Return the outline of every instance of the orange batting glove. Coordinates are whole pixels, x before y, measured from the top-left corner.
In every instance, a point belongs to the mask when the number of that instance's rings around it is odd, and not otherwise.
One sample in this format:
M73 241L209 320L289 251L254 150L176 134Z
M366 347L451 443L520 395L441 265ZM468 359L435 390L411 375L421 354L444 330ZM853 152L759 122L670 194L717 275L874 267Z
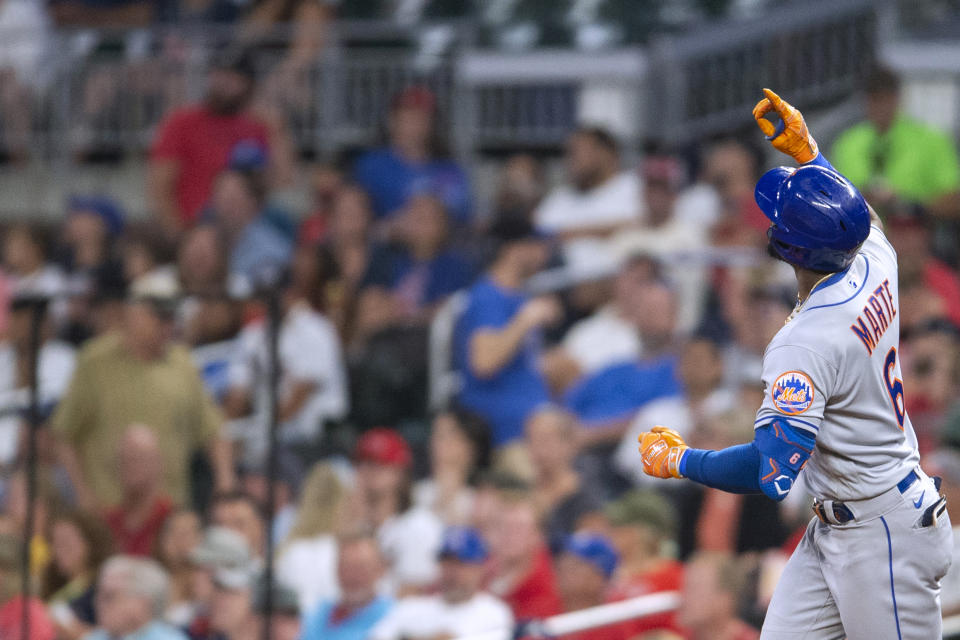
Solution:
M803 164L813 160L818 154L818 145L809 132L801 112L785 101L769 89L763 88L765 98L759 101L753 110L753 115L758 125L774 148L794 158L798 163ZM775 125L764 117L769 112L775 112L782 121L782 128Z
M656 426L649 432L644 432L638 437L644 472L648 475L661 478L682 478L679 469L679 464L683 454L688 448L683 439L675 430L660 426Z

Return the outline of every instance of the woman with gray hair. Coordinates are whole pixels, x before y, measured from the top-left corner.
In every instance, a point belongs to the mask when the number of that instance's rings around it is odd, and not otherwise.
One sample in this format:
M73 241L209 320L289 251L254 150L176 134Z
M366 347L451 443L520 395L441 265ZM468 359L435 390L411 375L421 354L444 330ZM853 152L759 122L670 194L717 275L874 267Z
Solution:
M166 607L169 590L169 582L167 574L159 563L151 559L121 555L110 558L103 566L96 590L95 605L99 626L83 640L110 640L135 636L139 640L187 640L182 633L162 621Z

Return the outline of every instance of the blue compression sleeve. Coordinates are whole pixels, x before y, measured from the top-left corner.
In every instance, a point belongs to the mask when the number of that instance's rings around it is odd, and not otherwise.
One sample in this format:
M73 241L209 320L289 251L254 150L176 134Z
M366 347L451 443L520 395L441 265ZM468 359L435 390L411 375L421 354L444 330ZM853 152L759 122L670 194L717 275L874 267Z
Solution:
M817 165L829 169L838 173L837 171L825 157L822 152L819 152L817 156L805 164L810 165Z
M682 475L707 486L733 493L760 493L759 476L761 457L755 443L751 443L734 446L718 451L689 448L682 457L679 470Z

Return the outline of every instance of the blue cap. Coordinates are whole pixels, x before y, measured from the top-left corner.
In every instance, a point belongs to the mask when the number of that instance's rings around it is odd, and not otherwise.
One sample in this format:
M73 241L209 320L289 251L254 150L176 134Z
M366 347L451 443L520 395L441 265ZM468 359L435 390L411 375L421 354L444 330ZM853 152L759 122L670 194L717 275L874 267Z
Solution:
M265 169L268 163L268 152L258 141L250 139L246 139L238 142L231 148L228 164L230 169L238 171L257 171Z
M586 533L580 533L568 537L564 546L564 553L572 554L591 564L607 578L611 577L616 570L619 560L618 554L609 539L601 535Z
M120 205L110 197L93 195L94 196L71 195L67 204L68 214L74 214L80 212L91 212L99 216L103 221L109 233L113 235L119 234L124 226L124 212Z
M453 558L462 562L473 563L482 563L488 558L488 547L476 529L465 527L448 527L444 534L441 548L438 554L439 558Z

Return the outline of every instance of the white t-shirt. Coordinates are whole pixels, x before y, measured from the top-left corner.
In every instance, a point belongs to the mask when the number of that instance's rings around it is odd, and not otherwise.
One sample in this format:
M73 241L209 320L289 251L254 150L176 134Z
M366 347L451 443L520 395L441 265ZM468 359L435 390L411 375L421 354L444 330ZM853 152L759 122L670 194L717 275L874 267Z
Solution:
M584 374L595 372L608 366L621 362L639 359L642 352L642 342L637 328L622 318L612 306L606 306L590 316L574 324L569 330L563 340L563 350L577 363Z
M283 320L279 337L279 356L281 369L280 388L280 399L289 393L296 382L315 383L315 389L298 413L280 426L280 438L287 442L301 442L320 436L323 419L340 419L346 414L348 403L346 377L339 338L333 325L322 315L302 304L291 309ZM245 328L238 337L236 353L229 366L228 374L230 386L236 388L253 389L254 398L253 403L252 437L261 434L265 442L247 442L255 451L265 444L269 388L267 375L268 363L266 324L260 323Z
M719 389L712 392L695 412L684 395L676 395L652 401L640 409L629 428L625 433L614 455L614 463L621 472L634 480L636 485L651 485L651 477L644 474L638 451L638 436L657 424L672 428L685 437L689 436L698 419L718 415L731 410L736 406L736 394L727 389Z
M29 407L29 389L16 385L17 367L17 356L12 346L5 342L0 345L0 465L12 462L17 452L19 429L24 411ZM50 341L42 345L39 356L39 390L41 406L56 402L64 393L71 379L75 365L75 350L64 342Z
M502 629L508 633L513 623L513 617L509 608L502 601L486 593L478 593L469 600L458 604L448 604L440 596L414 597L401 600L370 633L369 640L418 640L422 638L432 638L443 633L454 637Z
M390 566L389 577L393 588L405 586L424 587L435 581L438 575L438 567L436 556L442 544L444 525L437 515L428 509L415 506L383 523L378 530L377 535L381 548Z
M301 611L312 611L320 601L333 600L339 598L339 588L337 576L338 548L335 536L330 535L321 535L314 538L296 540L285 546L277 560L277 575L279 582L288 586L297 593Z

